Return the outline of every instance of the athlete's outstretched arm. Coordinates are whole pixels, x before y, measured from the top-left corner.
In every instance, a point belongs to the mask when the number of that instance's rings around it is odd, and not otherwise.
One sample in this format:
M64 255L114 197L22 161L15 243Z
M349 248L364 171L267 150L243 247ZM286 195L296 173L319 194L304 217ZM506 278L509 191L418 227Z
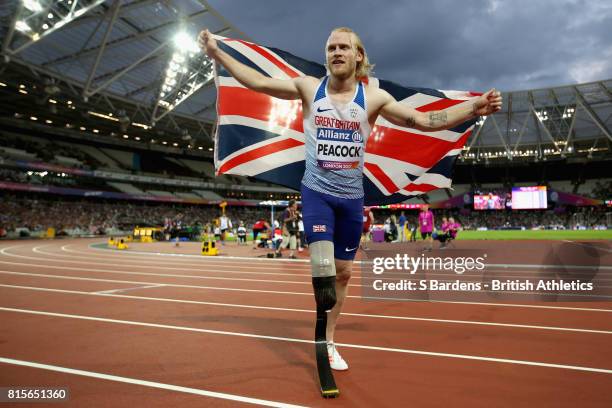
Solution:
M236 80L246 87L255 91L267 94L274 97L284 99L300 99L300 94L297 83L301 78L289 79L278 79L267 77L255 70L241 63L219 48L216 41L213 37L209 30L203 30L198 37L199 48L218 63L224 66Z
M391 95L384 91L383 97L385 101L381 108L380 113L384 118L395 125L413 128L424 131L435 131L447 129L454 127L468 120L477 116L484 116L489 115L500 110L502 106L502 98L500 92L494 89L492 89L475 99L446 109L427 112L420 112L404 104L397 102Z

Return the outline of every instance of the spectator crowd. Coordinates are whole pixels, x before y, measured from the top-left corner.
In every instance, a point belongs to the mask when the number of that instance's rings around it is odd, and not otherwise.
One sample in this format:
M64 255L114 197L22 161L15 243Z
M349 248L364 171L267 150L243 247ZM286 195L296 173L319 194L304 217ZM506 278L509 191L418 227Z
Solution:
M129 231L137 226L154 226L163 227L179 221L182 227L197 227L203 231L207 225L214 225L221 214L221 208L213 205L195 205L96 199L92 198L74 198L44 194L0 192L0 237L13 236L28 236L54 227L57 235L87 235L108 234L114 231ZM441 228L442 217L452 217L466 229L606 229L611 209L605 207L559 208L553 210L499 211L475 211L466 209L448 210L434 210L436 228ZM232 233L242 224L250 233L255 223L261 220L271 221L270 207L257 206L228 206L225 212L232 225ZM388 224L385 228L390 240L398 239L398 228L392 228L396 224L406 224L408 231L412 231L417 224L418 211L405 211L405 216L396 211L378 209L373 211L374 224ZM276 208L274 224L283 228L283 208Z

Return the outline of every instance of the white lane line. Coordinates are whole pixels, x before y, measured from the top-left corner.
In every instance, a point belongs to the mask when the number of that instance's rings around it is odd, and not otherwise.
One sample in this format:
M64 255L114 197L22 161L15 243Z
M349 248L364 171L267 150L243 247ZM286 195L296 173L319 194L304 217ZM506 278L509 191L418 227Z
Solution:
M61 266L56 266L18 262L0 261L0 264L16 265L23 266L33 266L38 268L47 269L72 270L81 271L89 271L99 273L122 275L154 276L159 277L181 278L209 280L221 280L262 283L266 284L270 283L293 284L311 286L311 282L287 281L263 279L237 278L210 276L173 274L166 274L147 272L133 272L92 268L84 268ZM574 297L577 299L587 298L596 298L600 300L606 298L612 298L612 296L602 295L574 294L566 294L563 296ZM363 299L384 300L415 301L415 299L401 299L382 297L359 296ZM522 292L521 295L528 295L535 294L549 296L558 296L554 293ZM349 287L370 287L368 284L348 284ZM15 257L28 258L30 257L15 255L9 255ZM492 291L482 291L488 293L495 293ZM605 289L607 286L598 285Z
M591 244L583 243L585 242L580 242L569 240L563 240L563 242L571 243L571 244L588 247L589 248L594 248L594 249L612 253L612 249L610 248L600 246Z
M562 265L564 266L545 264L523 264L487 263L487 266L510 268L530 268L551 269L568 268L589 270L596 269L612 270L612 266L601 266L597 267L580 265ZM202 258L201 255L183 254L152 252L138 251L130 250L129 254L152 255L164 257L168 257L208 259L209 258ZM250 261L273 262L274 260L260 258L229 256L218 256L214 259L225 259ZM114 254L128 254L125 253L106 248L96 248L91 246L96 244L90 244L90 249L98 251L110 251ZM278 262L293 262L308 263L310 260L300 259L295 260L289 259L279 259ZM356 260L355 264L365 264L372 261L364 261Z
M185 266L190 266L202 268L207 268L211 266L218 266L231 267L235 269L253 269L257 270L262 268L262 266L252 266L252 262L234 262L223 259L198 256L196 259L202 262L194 263L186 263L181 259L176 259L172 265ZM53 254L39 250L41 248L54 247L48 244L34 247L22 245L10 246L0 249L0 254L8 256L40 260L40 257L30 257L6 252L12 249L19 249L30 250L36 253L42 253L61 258L61 254ZM299 265L284 265L276 263L271 265L265 265L272 271L284 271L309 272L309 264ZM81 259L87 259L92 264L97 264L101 263L108 264L108 256L115 253L110 250L102 250L106 252L106 256L96 257L83 257L68 255L64 255L70 258ZM129 262L133 262L148 267L151 265L160 266L160 262L165 261L157 259L153 261L148 257L143 256L141 257L128 257ZM73 251L67 250L68 245L63 245L61 250L70 254L74 253L83 254L83 251ZM178 268L166 267L169 269L188 270L195 268L182 267ZM285 274L292 276L301 276L297 273L295 274ZM51 260L49 261L62 262L59 260ZM126 262L123 257L120 262ZM82 262L72 261L76 264ZM177 264L176 261L182 261ZM143 255L147 255L146 251Z
M253 293L264 293L271 294L292 295L312 296L312 293L306 292L280 291L236 288L220 287L196 285L175 284L165 283L159 283L140 281L120 280L82 277L65 275L43 274L10 271L0 270L0 274L20 275L25 276L31 276L56 279L77 280L97 282L122 283L131 284L153 285L158 284L170 287L183 288L211 290L230 291ZM355 298L359 296L351 296Z
M289 276L305 280L301 282L297 281L290 281L311 285L311 277L309 265L304 265L306 268L289 268L285 265L275 265L269 270L288 271L295 271L295 273L279 272L261 272L261 269L268 266L245 266L244 262L237 263L221 259L217 262L187 263L182 262L174 265L178 265L182 267L175 267L161 266L157 260L153 261L147 258L148 264L142 259L133 259L129 261L122 260L122 264L108 263L108 256L99 258L99 261L92 261L92 257L87 257L71 255L64 255L43 251L40 249L51 245L33 247L32 251L36 253L61 259L51 259L21 255L0 251L4 255L38 261L65 262L80 264L98 265L102 264L110 266L123 266L129 262L130 268L151 268L153 265L156 269L186 271L208 273L230 274L263 275ZM367 277L363 277L356 274L352 278L361 279L377 279L390 280L393 278ZM81 253L67 249L68 245L64 245L61 250L70 254ZM255 271L238 271L235 269L247 269ZM200 269L190 268L185 266L193 266ZM74 259L83 259L88 261L78 261ZM208 269L213 265L216 269Z
M166 257L189 258L193 258L210 260L211 262L217 259L227 259L241 261L246 261L250 262L254 261L275 264L287 262L298 264L308 264L310 261L306 259L293 259L279 258L281 259L273 258L263 258L245 257L221 255L214 257L203 257L200 255L152 252L129 250L129 254L148 255L152 255ZM100 243L89 244L89 249L97 251L113 251L109 248L99 248L92 246ZM117 251L112 253L129 255L128 254Z
M233 273L270 275L293 276L310 276L309 272L309 268L290 268L286 266L277 265L275 268L270 268L271 271L277 270L280 272L259 272L263 269L265 270L266 266L260 265L256 266L239 263L225 262L221 260L217 262L186 263L182 262L178 263L171 263L172 266L163 266L169 263L160 263L158 259L153 260L147 259L148 263L141 259L129 259L127 260L121 259L121 264L136 265L133 267L150 267L151 264L161 269L178 270L192 270L195 268L201 268L220 267L231 268ZM98 257L94 258L90 257L71 255L78 252L70 251L65 251L67 255L49 252L41 250L41 246L32 248L32 252L61 259L56 262L64 261L64 259L69 259L76 263L82 263L95 264L104 263L110 265L119 265L117 264L108 264L108 257ZM248 270L253 270L254 272L243 271L239 272L235 269ZM83 259L89 262L79 262L78 259ZM295 271L295 273L289 273L285 271ZM33 259L40 259L40 257L32 258ZM227 272L222 270L218 272ZM218 271L214 269L211 271Z
M39 260L40 262L41 258L39 257L32 257L8 253L6 250L14 248L21 247L22 246L14 246L12 247L7 247L1 250L0 249L0 253L9 256L20 258ZM221 269L219 269L212 271L201 271L204 272L232 273L245 274L251 274L251 272L241 272L229 271ZM276 273L279 275L284 275L300 277L303 274L288 274ZM39 252L43 252L36 249L38 248L47 247L51 245L45 245L43 246L35 247L32 251ZM172 268L168 267L163 269L182 270L190 270L185 268ZM436 273L429 273L429 275L454 276L442 273L434 274ZM213 265L221 265L221 268L228 268L228 265L217 263ZM86 262L70 261L65 261L79 264L86 263ZM268 282L274 282L283 283L288 281L275 281L271 280ZM239 279L237 278L227 278L219 277L219 279ZM364 285L354 284L350 284L350 286L362 286ZM193 275L181 275L179 276L194 277ZM599 278L598 280L612 280L612 279ZM87 262L87 263L96 265L100 263ZM380 278L386 280L394 280L391 278ZM517 276L520 277L525 277L525 273ZM61 262L58 260L49 260L55 262ZM309 284L309 282L300 282L303 284ZM151 267L146 265L144 266L137 266L140 267ZM355 279L360 277L356 274ZM160 265L155 264L156 268ZM199 267L204 266L199 264L198 264ZM61 248L68 247L66 245ZM393 274L393 272L389 272L389 274ZM56 254L51 256L57 256ZM105 264L109 264L106 261ZM273 272L268 274L274 274ZM397 275L403 275L402 273ZM212 276L207 278L213 278ZM367 276L365 279L369 279ZM294 282L293 280L288 282ZM113 265L118 265L116 264L110 264ZM174 275L168 275L171 276L176 276ZM235 267L231 268L234 269Z
M58 366L3 357L0 357L0 363L34 368L75 375L105 380L137 385L154 388L221 399L269 407L286 408L303 408L302 406L261 399L200 389L174 385L120 376Z
M208 273L231 274L244 274L252 276L265 275L288 276L305 280L301 283L311 284L311 276L310 269L289 269L297 271L295 273L271 272L259 272L264 266L233 266L228 262L223 262L211 264L192 264L180 263L181 267L170 267L160 266L159 262L144 263L143 260L137 261L124 261L120 264L112 263L108 263L108 257L103 257L97 262L91 262L91 257L82 257L70 255L60 255L40 250L43 246L32 248L33 252L44 255L55 257L60 259L52 259L14 254L0 251L2 253L8 256L23 258L40 261L65 262L80 264L118 266L122 266L129 264L130 268L148 268L155 267L155 269L184 271ZM393 280L393 278L367 277L363 277L356 274L352 278L374 280L372 279ZM255 271L236 271L236 269L251 269ZM216 269L203 269L213 265ZM89 261L77 261L72 259L85 259ZM199 269L184 267L189 265L194 266ZM279 268L279 272L288 268ZM66 251L70 253L76 253L72 251Z
M98 282L120 283L150 285L160 284L169 287L209 290L230 291L252 293L261 293L285 295L312 296L314 295L310 292L278 291L269 290L247 289L222 287L180 284L160 283L137 281L118 280L72 276L48 274L41 274L22 272L0 270L0 274L5 274L21 276L31 276L55 279L76 280ZM420 302L450 304L502 307L529 308L539 309L579 311L590 312L599 312L612 313L612 309L569 307L521 304L481 302L426 300L396 299L389 299L369 297L353 295L347 295L348 298L375 300L387 300L399 302Z
M297 273L263 272L236 272L235 269L252 269L261 270L262 266L252 267L231 265L245 265L241 262L224 261L221 259L222 262L212 263L206 265L214 265L221 268L227 268L232 270L217 269L213 271L215 272L246 274L279 275L288 276L311 276L309 268L288 269L286 265L277 270L293 270ZM511 273L496 274L496 277L521 278L525 278L531 276L538 277L543 271L535 269L523 271L508 271L508 267L505 267L506 264L487 264L486 272L509 272ZM35 247L32 251L45 255L57 257L63 256L54 253L42 251L39 248L51 246L50 245ZM440 276L457 277L456 273L432 272L427 272L428 276ZM379 276L375 277L363 276L365 271L361 271L361 276L354 274L353 278L364 279L386 279ZM66 249L69 245L61 246L61 250L70 254L78 254L79 252ZM71 259L84 259L91 260L91 258L71 255L63 255ZM386 275L406 276L406 273L387 271ZM186 263L182 262L180 265L188 266L189 265L201 267L205 264L202 263ZM597 277L601 281L612 281L612 278L608 278ZM142 259L139 260L129 261L143 265ZM497 270L489 268L496 265L503 265ZM599 275L608 276L612 276L601 271ZM166 269L177 269L182 270L185 268L175 268L169 267ZM156 267L162 268L157 262ZM557 269L562 269L562 266L557 266ZM107 257L102 257L101 260L107 259ZM366 265L364 263L358 264L359 265ZM40 258L30 258L34 260ZM586 268L590 270L591 266Z
M223 256L208 257L196 254L178 254L157 252L153 254L158 254L159 261L172 262L180 261L184 262L194 258L199 263L196 265L220 262L224 264L240 265L251 264L249 261L255 260L261 263L267 263L266 267L277 268L293 268L293 270L310 270L309 259L270 258L257 256L249 257L241 257L239 258ZM101 253L94 256L105 258L110 254L116 254L123 258L138 260L147 259L151 252L130 250L129 252L121 251L114 251L110 248L102 248L88 247L88 249L92 249ZM74 244L69 244L61 246L61 251L69 253L83 253L83 251L73 250ZM178 259L163 259L167 253L169 257L176 254Z
M0 261L0 264L30 266L38 268L47 269L72 270L81 271L87 271L99 273L128 275L149 276L180 278L206 280L221 280L230 281L253 282L266 284L270 283L289 284L304 285L311 286L312 282L308 282L260 279L222 277L194 275L172 274L166 274L147 272L139 272L119 270L114 270L91 268L61 266L57 266L19 262ZM349 284L349 286L358 287L363 286L359 284Z
M106 294L121 293L123 292L142 289L153 288L162 287L166 285L162 284L157 284L155 285L149 285L134 287L118 289L94 292L89 293L90 294L101 294L99 295ZM1 286L10 286L8 285L0 285ZM81 292L83 293L87 293L89 292Z
M109 323L126 325L148 327L193 332L248 338L298 343L313 344L312 340L261 335L249 333L224 331L208 329L133 321L112 319L99 317L48 312L35 310L0 307L0 311L56 317ZM420 355L449 358L473 360L499 363L541 367L590 372L594 372L608 374L612 374L612 370L608 369L549 363L525 360L508 359L449 353L433 352L418 350L384 347L344 343L337 343L339 346L374 351L380 351L396 353Z
M204 270L200 269L198 272L228 274L265 275L275 275L297 277L306 277L310 278L310 273L291 273L269 272L257 272L235 271L236 268L244 269L248 268L253 269L257 269L257 267L233 267L222 263L214 264L218 269L210 270ZM109 266L122 266L125 264L117 264L105 262L90 262L70 260L59 260L36 257L32 257L4 252L0 251L0 253L4 253L5 255L20 258L30 259L38 261L65 262L80 264L98 265L102 263ZM496 274L495 278L527 278L533 275L532 271L527 271L527 273L521 273L517 271L517 273ZM353 279L372 280L386 280L393 281L398 278L374 276L364 276L362 271L361 277L359 273L354 274ZM157 264L152 264L156 269L186 271L193 271L193 268L178 267L164 267ZM427 272L427 276L438 276L452 278L456 278L457 274L452 273L432 272ZM58 255L40 250L42 246L33 248L33 252L48 256L59 257ZM131 268L150 268L151 266L138 261L138 265L130 265ZM387 272L386 275L394 275L417 278L411 275L404 273L399 273ZM74 256L65 256L71 259L77 258L91 260L91 258ZM597 277L597 281L612 281L612 278L609 279ZM206 265L198 264L196 265L200 268ZM363 286L365 285L351 284L351 286ZM536 270L535 277L539 276ZM598 287L608 287L599 285ZM490 269L486 272L492 272Z
M78 267L55 266L18 262L0 261L0 263L16 265L32 266L44 268L48 268L74 270L83 270L104 273L119 273L139 275L192 278L197 279L228 280L254 282L271 283L294 284L311 286L310 275L290 274L281 274L298 278L299 279L308 276L308 278L301 281L273 280L269 279L234 278L222 276L210 276L177 274L166 274L135 272L129 272L113 270ZM64 260L58 260L21 255L7 252L7 251L16 247L7 247L0 250L0 254L4 255L8 257L38 261L45 261L56 262L62 264L67 263L118 266L122 267L126 264L116 264L105 262L87 262ZM187 271L207 273L205 272L234 273L246 273L250 275L257 275L260 273L239 272L235 272L223 270L214 270L206 269L194 270L194 268L182 268L160 267L156 264L152 264L139 266L143 268L151 268ZM363 285L357 284L349 284L349 286L360 287ZM200 265L200 267L207 267L207 265Z
M579 265L551 265L529 264L487 264L486 272L505 272L509 269L528 269L524 271L517 271L519 275L512 275L506 274L502 276L522 278L529 274L535 274L536 277L543 272L542 269L547 270L551 270L569 268L590 271L595 268L599 271L599 275L606 276L612 276L612 273L603 272L602 270L608 270L612 271L612 266L608 266L602 265L598 267ZM222 256L215 258L220 261L225 260L226 262L214 264L223 266L232 265L243 265L244 262L231 261L238 259L247 261L250 259L264 260L259 258L237 257L226 257ZM160 256L177 256L192 257L200 259L205 259L212 262L213 258L198 258L198 255L183 254L163 253L158 252L154 253L148 252L131 252L140 255L152 254ZM355 261L356 265L360 266L371 264L371 261ZM79 253L66 248L72 245L65 245L61 247L62 251L73 253ZM405 273L390 272L385 273L392 275L405 275ZM292 269L292 270L309 272L309 269ZM122 251L120 254L124 256L130 255ZM109 251L106 249L91 248L103 251ZM433 275L449 276L445 274L437 274L433 273ZM612 280L612 279L600 278L598 280ZM498 271L490 267L499 267ZM187 265L201 265L199 264L184 264ZM306 260L300 260L304 262L309 262ZM274 259L268 261L274 262ZM286 268L287 264L282 267Z
M135 288L121 289L108 291L92 292L25 286L0 284L0 287L47 292L109 297L129 299L187 304L204 305L222 307L289 312L304 313L314 313L314 310L306 309L289 308L266 306L199 301L169 298L163 298L143 296L124 295L116 294L117 292L137 289L155 287L153 286L146 286ZM612 331L589 329L584 329L550 326L543 326L476 321L427 318L405 316L389 315L370 314L343 312L342 315L356 317L401 320L434 323L471 325L526 329L558 331L610 335Z
M154 256L176 258L198 259L200 261L212 263L219 260L244 261L244 263L249 263L256 262L267 263L271 266L278 266L283 263L304 264L306 267L310 260L304 259L274 259L247 257L230 256L202 257L201 255L183 254L155 252L137 251L131 250L127 252L114 251L108 248L97 248L92 246L105 243L105 241L88 244L88 249L100 252L104 252L124 257L134 255L146 257L149 256ZM603 265L598 267L579 265L565 265L561 266L557 265L539 264L509 264L502 263L498 264L487 264L488 267L513 268L534 269L550 269L571 268L581 270L591 270L595 269L612 271L612 266ZM20 247L23 248L27 246L18 244L17 246L5 247L4 249L16 248ZM356 265L366 264L372 261L355 261ZM62 248L66 248L75 244L62 245ZM241 265L237 261L236 264Z

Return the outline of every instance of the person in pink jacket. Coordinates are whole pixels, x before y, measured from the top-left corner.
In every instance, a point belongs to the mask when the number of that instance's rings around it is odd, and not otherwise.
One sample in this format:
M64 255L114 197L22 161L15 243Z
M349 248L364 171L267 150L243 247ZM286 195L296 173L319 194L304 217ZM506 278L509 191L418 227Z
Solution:
M426 241L425 250L431 251L433 246L432 231L433 233L434 219L433 212L430 210L428 205L424 205L421 209L418 219L419 219L419 223L421 235L422 239Z

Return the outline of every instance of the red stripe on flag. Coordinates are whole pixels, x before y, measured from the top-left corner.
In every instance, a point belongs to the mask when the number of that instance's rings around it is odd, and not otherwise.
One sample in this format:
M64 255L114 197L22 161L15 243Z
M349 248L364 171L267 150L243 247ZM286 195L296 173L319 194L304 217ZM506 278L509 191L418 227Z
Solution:
M444 99L444 98L439 100L416 108L417 111L423 112L427 112L436 110L440 110L457 105L466 101L462 100L448 99Z
M293 70L286 63L280 62L284 60L280 60L274 56L264 48L252 43L247 42L242 40L228 40L231 41L237 41L246 46L252 49L275 65L284 72L291 78L299 77L300 75L299 73Z
M388 192L392 194L398 191L399 189L395 184L379 166L373 163L364 163L365 168L369 170L372 174L385 188Z
M466 131L457 141L451 142L433 137L382 126L376 126L376 132L379 135L379 139L375 141L375 132L370 135L365 152L410 163L421 167L430 168L445 156L450 150L462 148L465 144L471 134L471 130Z
M302 145L304 144L297 140L289 138L248 151L225 162L218 170L218 174L223 174L235 167L247 162L258 159L260 159L264 156Z
M402 189L409 192L418 191L428 192L439 188L439 187L434 185L428 184L417 184L411 183L407 185Z
M229 115L236 115L268 122L270 119L270 114L275 98L244 88L237 87L221 86L218 91L218 95L217 110L218 116ZM299 105L295 119L289 123L277 123L277 125L287 127L293 130L303 133L303 122L301 102L296 101ZM285 102L285 101L278 99L278 101Z

